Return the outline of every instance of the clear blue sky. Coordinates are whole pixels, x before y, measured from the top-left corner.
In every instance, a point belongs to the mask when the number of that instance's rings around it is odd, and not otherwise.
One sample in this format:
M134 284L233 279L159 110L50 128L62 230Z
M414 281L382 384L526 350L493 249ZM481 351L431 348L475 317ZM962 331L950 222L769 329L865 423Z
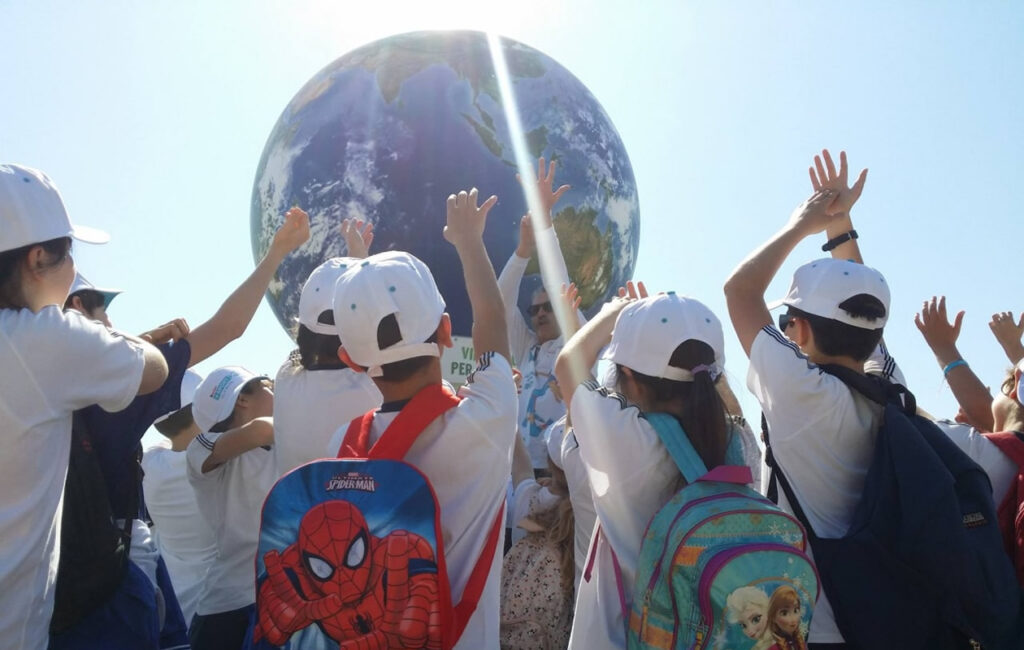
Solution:
M77 246L76 262L94 283L126 289L110 309L115 326L138 333L179 315L198 325L253 268L248 229L252 181L265 140L286 103L315 72L357 46L391 34L422 29L468 28L495 31L539 49L563 64L589 87L616 124L632 161L640 195L641 239L637 276L655 290L673 289L701 298L727 321L720 285L737 262L784 223L791 210L810 192L806 166L820 148L847 149L854 168L870 167L867 188L853 215L866 261L884 271L894 292L887 338L922 406L938 414L953 414L954 402L912 320L923 298L945 292L953 308L967 311L960 348L985 382L997 387L1007 364L986 325L994 310L1023 310L1019 249L1024 236L1019 198L1024 162L1024 4L1009 2L681 2L291 2L0 1L0 159L42 168L58 182L74 220L106 229L115 237L107 247ZM200 366L202 372L232 362L273 374L291 343L264 303L245 337ZM821 255L818 240L801 245L772 288L781 297L795 265ZM741 396L747 363L727 327L727 369Z

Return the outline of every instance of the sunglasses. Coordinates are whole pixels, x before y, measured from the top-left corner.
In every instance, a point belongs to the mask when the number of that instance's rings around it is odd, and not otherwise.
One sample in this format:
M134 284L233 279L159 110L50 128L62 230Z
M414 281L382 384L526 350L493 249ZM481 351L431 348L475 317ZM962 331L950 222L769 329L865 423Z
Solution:
M795 317L787 313L779 314L778 319L778 326L780 331L784 332L794 321Z
M551 313L553 309L550 301L546 301L541 303L535 304L528 307L527 312L531 317L538 315L541 310Z

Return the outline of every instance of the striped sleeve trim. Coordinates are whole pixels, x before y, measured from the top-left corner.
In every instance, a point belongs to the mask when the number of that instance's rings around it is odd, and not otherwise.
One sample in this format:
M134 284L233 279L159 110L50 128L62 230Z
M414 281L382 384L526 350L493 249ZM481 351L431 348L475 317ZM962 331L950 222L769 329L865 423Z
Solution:
M476 373L484 371L490 366L493 358L496 353L492 351L480 355L477 360L477 365L473 372L467 377L466 383L471 384L473 383Z
M214 442L208 439L205 434L199 434L195 439L198 443L209 451L213 451L214 447Z
M785 337L774 325L768 324L761 329L776 342L791 350L795 356L806 363L809 369L816 369L820 373L825 373L817 365L809 361L807 357L794 342Z
M630 408L635 408L639 411L637 406L628 404L626 398L621 394L600 384L597 380L592 379L583 383L582 387L598 394L603 397L614 399L619 403L621 411Z
M896 365L895 359L890 354L884 344L880 344L879 348L883 358L883 364L882 373L887 379L891 379L895 373Z

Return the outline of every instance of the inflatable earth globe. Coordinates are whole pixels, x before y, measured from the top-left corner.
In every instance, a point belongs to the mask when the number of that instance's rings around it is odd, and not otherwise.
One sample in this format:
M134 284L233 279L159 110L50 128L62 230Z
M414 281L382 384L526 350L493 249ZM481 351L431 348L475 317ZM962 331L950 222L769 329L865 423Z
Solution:
M267 295L281 325L294 335L300 290L309 273L327 258L347 254L339 226L344 218L360 218L375 224L372 252L404 249L428 264L446 301L455 334L469 337L472 319L457 253L442 236L447 195L464 189L479 188L481 199L495 193L499 200L488 216L484 244L498 273L516 247L520 217L527 212L526 200L516 177L515 156L487 38L482 32L412 32L382 39L342 56L314 76L288 104L267 140L256 174L252 196L251 231L255 259L262 258L287 209L297 204L311 215L312 238L281 265ZM634 272L639 240L638 197L631 165L618 133L594 96L565 68L541 52L513 40L500 39L530 157L557 161L556 184L572 185L553 210L553 221L571 277L579 288L584 312L591 316ZM520 307L525 307L540 280L535 259L529 266L521 288Z

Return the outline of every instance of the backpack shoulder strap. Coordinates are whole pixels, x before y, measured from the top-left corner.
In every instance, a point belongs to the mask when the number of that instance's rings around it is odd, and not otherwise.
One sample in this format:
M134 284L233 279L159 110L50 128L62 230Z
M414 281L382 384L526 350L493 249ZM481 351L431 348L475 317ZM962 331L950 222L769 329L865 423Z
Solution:
M775 461L771 446L769 430L766 418L762 412L761 420L762 432L762 440L765 445L765 462L770 471L769 484L766 495L768 499L777 504L779 503L778 488L780 484L789 504L798 520L803 526L809 538L816 541L817 537L781 467Z
M674 416L664 413L648 413L645 417L652 426L657 434L659 439L671 456L687 483L691 484L695 482L708 471L704 463L692 445L678 421Z
M458 404L461 400L440 384L432 384L421 389L402 409L374 445L369 447L369 434L375 411L371 411L351 422L339 451L339 457L352 457L378 459L402 459L420 434L432 421Z
M998 433L986 433L982 434L1023 471L1024 471L1024 434L1013 432L1000 432Z
M683 476L688 485L701 480L716 481L745 485L753 481L751 469L743 465L722 465L714 468L709 471L676 418L670 414L653 412L645 415ZM740 444L736 436L731 436L730 447Z
M823 364L818 367L823 371L839 379L851 389L856 391L868 399L884 406L892 404L897 406L906 413L910 415L916 415L916 399L912 393L903 386L891 382L885 377L875 374L862 374L844 366L833 364Z
M497 549L502 540L505 505L503 501L480 555L471 573L458 604L453 607L452 643L449 647L453 646L461 637L472 615L475 611L486 584Z

